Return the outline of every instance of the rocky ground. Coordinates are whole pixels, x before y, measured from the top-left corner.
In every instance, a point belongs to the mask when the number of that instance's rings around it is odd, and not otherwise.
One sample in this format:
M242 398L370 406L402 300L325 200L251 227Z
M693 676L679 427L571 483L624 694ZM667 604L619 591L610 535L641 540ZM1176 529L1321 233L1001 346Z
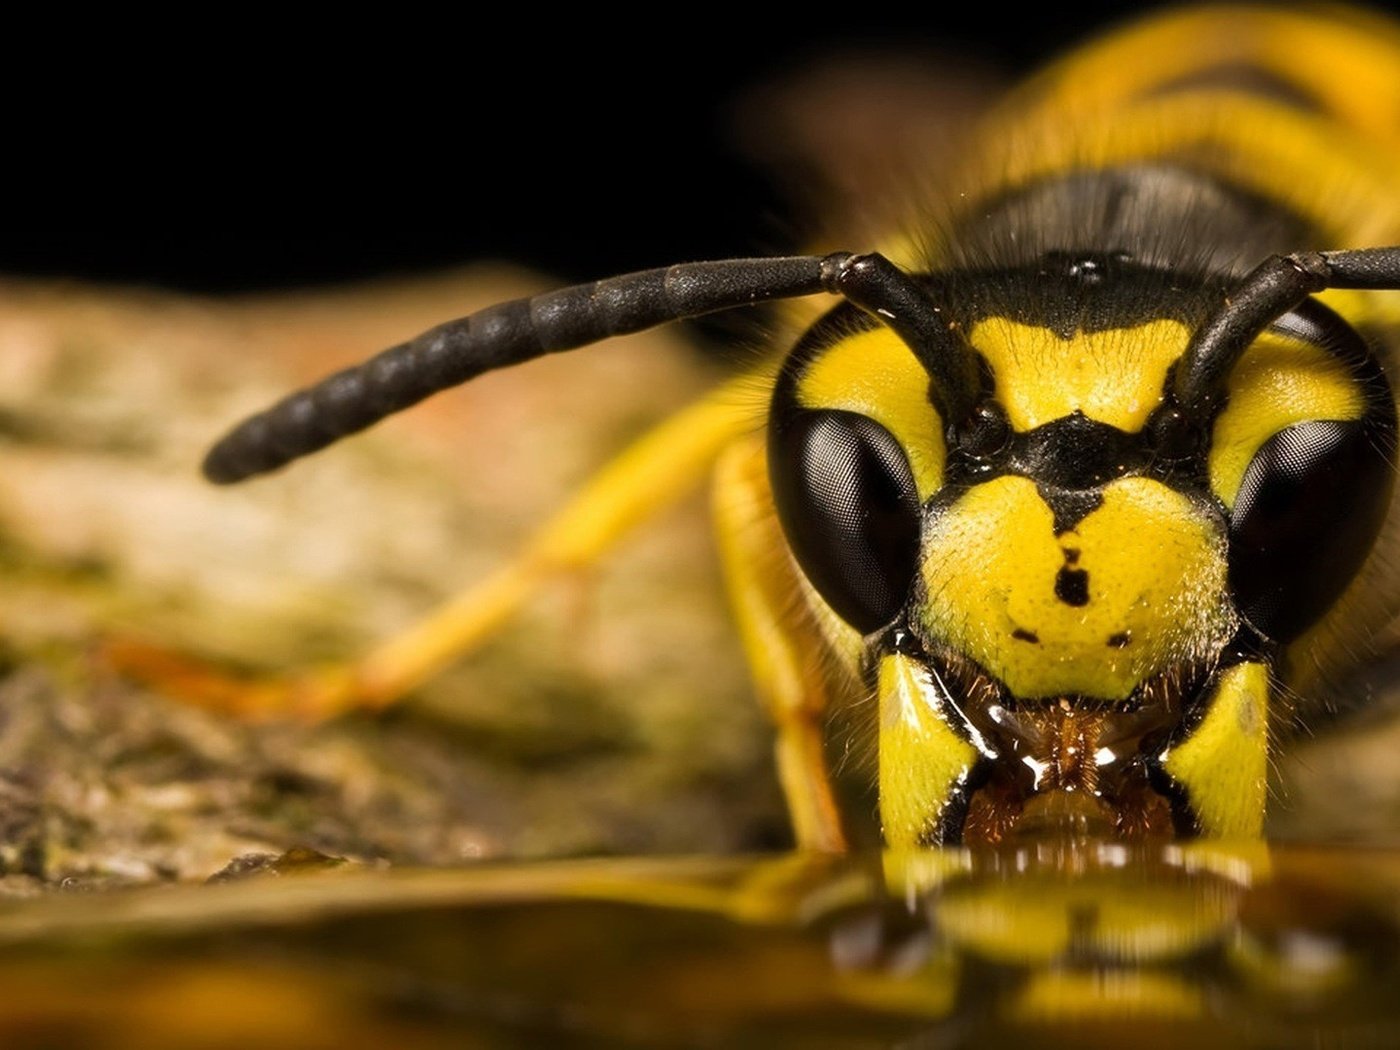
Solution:
M105 656L114 640L137 639L255 673L275 673L353 657L503 562L568 493L628 440L723 376L670 331L491 375L274 477L223 490L204 483L196 469L204 447L227 425L293 387L455 315L544 286L520 274L480 269L404 283L246 300L205 301L141 292L18 283L0 285L0 645L0 892L208 878L237 858L302 848L367 862L450 865L481 857L727 851L786 841L765 726L751 700L725 615L707 528L704 485L683 507L640 529L590 573L542 593L501 634L397 708L309 725L278 718L255 726L187 706L116 671Z

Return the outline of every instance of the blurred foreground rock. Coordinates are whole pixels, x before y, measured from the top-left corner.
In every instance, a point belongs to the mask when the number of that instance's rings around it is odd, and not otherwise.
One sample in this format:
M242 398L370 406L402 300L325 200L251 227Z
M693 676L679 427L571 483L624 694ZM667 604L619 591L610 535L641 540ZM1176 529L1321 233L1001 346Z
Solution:
M505 560L533 526L626 441L719 378L674 332L660 332L483 378L274 477L223 490L205 484L196 469L204 448L225 426L290 389L450 317L544 287L517 274L481 269L407 283L225 302L16 282L0 284L0 845L0 891L208 877L242 854L306 848L359 860L446 865L481 856L727 850L783 840L783 817L769 762L769 734L749 695L717 582L702 491L682 510L642 529L587 577L543 595L507 632L399 708L380 716L353 715L319 727L238 724L178 705L113 675L95 655L109 637L140 637L252 671L286 670L355 655Z

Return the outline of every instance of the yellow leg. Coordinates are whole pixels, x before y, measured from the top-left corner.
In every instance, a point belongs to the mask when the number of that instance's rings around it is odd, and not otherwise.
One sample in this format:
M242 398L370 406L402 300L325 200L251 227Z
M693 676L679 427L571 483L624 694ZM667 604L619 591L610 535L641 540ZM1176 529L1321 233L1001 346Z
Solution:
M761 439L751 438L733 443L720 459L716 470L714 507L721 557L736 620L758 694L777 728L777 765L799 849L842 852L847 845L825 763L821 726L827 702L822 636L805 607L772 503Z
M139 642L125 641L109 646L108 659L120 670L197 705L246 717L283 716L325 718L352 709L378 709L395 703L502 627L533 594L558 576L593 563L634 526L666 509L702 480L725 445L754 430L753 391L758 381L748 374L733 380L646 433L599 473L535 535L516 559L354 662L270 679L240 679L194 658Z

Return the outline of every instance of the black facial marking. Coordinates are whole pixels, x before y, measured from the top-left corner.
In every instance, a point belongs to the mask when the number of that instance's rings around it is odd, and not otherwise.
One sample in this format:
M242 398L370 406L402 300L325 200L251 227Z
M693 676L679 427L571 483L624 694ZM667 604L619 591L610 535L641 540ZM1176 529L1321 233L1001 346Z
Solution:
M1039 636L1032 632L1021 628L1015 628L1012 633L1012 638L1034 644L1039 644Z
M1075 530L1083 519L1103 505L1103 491L1096 489L1064 489L1038 484L1037 491L1046 504L1050 507L1053 517L1053 527L1056 537Z
M1081 555L1081 551L1077 548L1063 547L1062 551L1067 566L1076 566Z
M1111 425L1089 418L1077 409L1070 414L1026 432L1012 457L1019 471L1043 481L1046 485L1069 489L1097 487L1142 467L1146 459L1142 441L1138 435L1127 433Z
M1089 576L1087 571L1065 567L1057 573L1055 584L1055 594L1059 600L1070 606L1081 607L1089 603Z
M1108 647L1116 649L1120 649L1126 647L1131 641L1131 632L1126 631L1112 634L1107 640Z

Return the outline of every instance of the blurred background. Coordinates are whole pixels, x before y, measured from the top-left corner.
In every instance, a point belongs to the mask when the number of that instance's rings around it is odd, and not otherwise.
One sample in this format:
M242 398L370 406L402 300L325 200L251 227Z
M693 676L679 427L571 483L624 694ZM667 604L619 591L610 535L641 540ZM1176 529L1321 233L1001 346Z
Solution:
M1161 5L1087 1L1010 11L1003 5L964 4L900 13L869 4L851 7L838 22L797 9L755 20L741 5L674 6L653 22L576 10L546 17L526 4L468 8L449 22L399 12L299 26L251 17L230 21L212 41L189 34L174 48L125 21L41 40L35 69L10 67L12 108L9 216L0 246L0 272L135 282L202 292L247 291L432 270L471 261L500 258L574 281L692 258L732 256L792 247L809 229L794 192L746 117L758 90L839 54L901 55L941 78L1015 77L1100 27ZM79 81L74 102L52 101L45 85L62 82L65 94Z

